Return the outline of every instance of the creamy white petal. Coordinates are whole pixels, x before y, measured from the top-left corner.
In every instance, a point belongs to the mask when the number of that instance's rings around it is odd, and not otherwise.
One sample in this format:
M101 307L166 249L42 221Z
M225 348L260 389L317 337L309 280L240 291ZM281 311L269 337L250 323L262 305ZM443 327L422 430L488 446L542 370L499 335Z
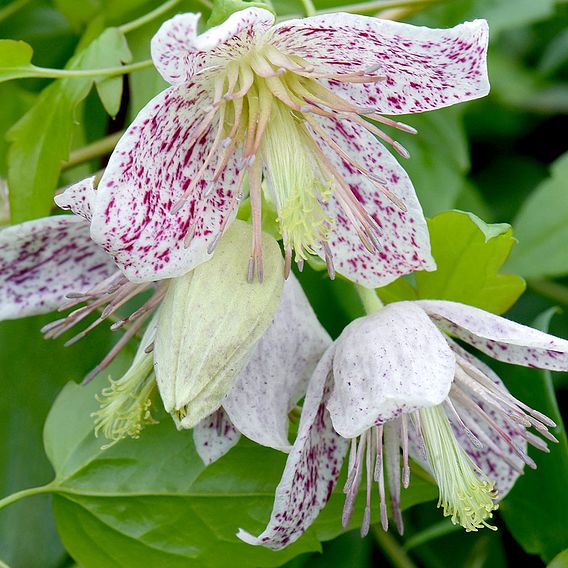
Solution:
M336 431L346 438L357 437L374 424L379 424L414 410L439 404L447 397L454 377L455 367L455 358L444 337L419 307L410 302L392 303L376 313L356 320L346 327L336 343L336 352L333 363L334 385L328 407Z
M72 215L63 215L39 219L0 229L0 320L18 318L53 311L59 307L69 292L85 292L117 271L116 267L109 256L92 241L89 235L89 225L82 218Z
M221 407L215 412L198 423L193 429L193 438L196 450L203 462L207 465L211 464L223 456L233 447L237 444L240 438L240 433L234 426L227 414Z
M562 371L568 371L568 341L542 332L471 306L459 303L439 300L422 300L417 302L440 328L455 335L493 358L502 361L523 366Z
M330 497L334 489L347 448L348 442L335 432L325 406L330 391L332 379L330 375L334 350L333 344L326 352L320 361L310 381L304 404L297 437L286 463L282 478L276 490L274 506L269 524L257 538L241 528L236 536L251 545L260 545L277 550L289 545L300 537L313 522Z
M280 304L271 324L256 344L250 361L223 402L223 406L237 429L247 437L260 444L284 451L289 451L291 447L288 440L288 411L304 394L309 379L323 353L331 343L331 339L318 320L296 277L292 273L284 285Z
M96 176L91 176L80 181L70 186L62 193L55 196L54 201L59 207L65 210L70 210L77 215L83 217L86 221L90 221L92 217L92 213L96 197L96 190L93 185Z

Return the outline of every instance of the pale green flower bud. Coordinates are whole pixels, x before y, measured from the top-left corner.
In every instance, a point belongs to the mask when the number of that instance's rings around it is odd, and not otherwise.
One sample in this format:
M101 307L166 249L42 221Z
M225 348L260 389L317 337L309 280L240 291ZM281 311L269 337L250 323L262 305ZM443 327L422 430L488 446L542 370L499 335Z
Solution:
M268 235L263 235L264 278L262 283L247 281L247 272L242 260L250 254L251 228L249 224L236 220L222 238L213 258L186 275L172 280L160 309L155 345L155 369L158 385L166 410L172 414L178 428L191 428L219 407L223 398L230 390L237 376L247 363L254 345L269 325L278 306L282 290L284 263L277 241Z

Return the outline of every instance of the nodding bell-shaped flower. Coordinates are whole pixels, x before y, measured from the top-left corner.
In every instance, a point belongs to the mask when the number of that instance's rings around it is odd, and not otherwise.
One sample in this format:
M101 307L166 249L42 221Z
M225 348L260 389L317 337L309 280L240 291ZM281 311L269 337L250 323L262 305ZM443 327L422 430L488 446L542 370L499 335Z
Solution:
M275 206L284 244L287 274L294 256L300 267L308 255L315 254L326 260L331 277L335 270L355 281L372 287L386 283L405 273L434 269L425 219L408 176L379 139L407 158L407 151L384 131L385 127L413 133L414 129L386 116L422 112L481 97L489 90L486 68L487 24L482 19L442 31L344 13L291 20L274 25L274 15L262 8L248 8L231 15L224 23L198 35L199 14L181 14L164 23L152 40L152 57L158 71L171 86L147 104L120 140L100 181L91 227L92 238L110 253L131 282L178 277L209 257L248 191L252 212L253 235L249 258L249 281L257 274L262 280L261 211L262 193Z
M454 523L471 532L489 526L492 513L520 475L524 465L535 466L526 451L527 443L548 452L546 442L528 429L551 441L557 441L547 429L556 426L550 419L511 396L500 379L487 365L458 346L445 332L450 333L499 361L544 369L568 371L568 342L472 307L449 301L422 301L393 303L376 313L353 321L324 355L310 380L297 436L276 493L274 509L268 526L257 538L242 530L237 535L247 543L279 549L299 538L326 504L338 479L344 456L349 452L343 525L348 526L357 493L362 483L367 494L361 534L367 534L371 520L371 490L374 482L378 485L379 505L377 509L384 530L388 528L385 485L389 490L392 516L399 531L404 531L400 507L401 485L407 487L410 481L409 455L431 473L439 488L439 504Z

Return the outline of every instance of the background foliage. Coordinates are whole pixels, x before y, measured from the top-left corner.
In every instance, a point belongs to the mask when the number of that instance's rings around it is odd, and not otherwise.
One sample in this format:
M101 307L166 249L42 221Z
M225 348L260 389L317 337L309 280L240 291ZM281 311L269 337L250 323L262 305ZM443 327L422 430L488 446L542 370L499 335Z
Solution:
M565 432L559 427L559 443L549 455L532 452L539 470L526 472L496 515L499 532L462 533L435 509L435 490L426 478L416 475L405 497L407 532L403 538L377 531L362 541L355 530L340 535L341 494L336 496L303 540L279 553L248 547L233 537L237 527L258 531L267 520L285 456L246 441L207 470L196 457L190 433L176 433L167 416L136 440L127 440L102 453L91 432L95 393L107 375L85 388L74 385L106 353L115 338L104 328L67 350L62 341L44 342L38 330L50 317L0 323L0 495L44 484L48 487L0 512L0 562L16 568L40 568L136 566L212 566L367 567L381 561L399 567L499 567L522 561L524 566L568 566L567 491L568 451ZM568 306L568 158L564 141L568 118L568 4L562 0L403 0L399 2L371 2L364 13L380 15L440 27L481 16L489 20L491 32L489 63L492 92L486 99L406 120L420 131L417 137L401 134L400 139L413 156L406 164L430 221L433 249L440 271L397 281L379 292L385 301L426 296L464 301L552 331L568 338L568 316L550 308ZM8 179L13 223L42 216L50 212L54 190L104 166L102 143L111 149L122 129L164 84L151 66L127 75L49 79L41 68L80 70L115 67L149 58L149 40L163 20L178 12L197 10L209 14L208 1L106 0L1 0L0 5L0 37L20 41L0 42L0 177ZM308 268L300 278L321 321L334 336L363 309L346 281L330 282L322 272ZM559 407L566 398L567 378L503 365L497 369L515 394L561 423ZM300 1L284 0L273 2L278 15L303 14ZM315 8L326 9L341 5L340 0L319 0ZM159 6L165 8L157 18L136 20ZM116 376L128 361L127 353L109 372Z

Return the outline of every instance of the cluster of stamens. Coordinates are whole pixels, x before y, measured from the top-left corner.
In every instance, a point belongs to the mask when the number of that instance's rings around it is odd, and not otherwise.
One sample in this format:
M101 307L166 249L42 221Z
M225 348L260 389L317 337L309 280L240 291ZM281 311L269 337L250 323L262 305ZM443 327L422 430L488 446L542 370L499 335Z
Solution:
M392 516L399 532L404 532L400 504L401 486L408 488L410 480L409 445L420 454L419 460L429 467L439 487L439 505L455 524L460 524L469 532L484 527L496 529L486 522L498 506L494 482L482 471L459 443L460 434L464 434L475 450L485 449L506 463L512 470L520 473L524 464L535 469L535 463L513 438L522 438L529 444L542 451L549 452L546 442L526 429L532 427L545 438L553 442L558 441L547 429L556 425L548 417L522 403L463 356L456 352L457 370L449 396L442 405L416 410L369 429L358 438L352 439L348 468L348 477L344 489L346 496L343 515L343 527L349 525L364 469L366 469L366 504L361 530L363 536L368 533L371 519L371 493L373 480L377 482L380 501L380 518L383 529L388 531L388 520L385 496L385 469L389 490Z
M381 65L351 73L338 74L319 72L300 57L284 53L269 43L261 43L224 66L214 66L202 70L202 79L212 90L212 102L201 113L190 140L190 147L212 132L213 141L203 162L192 181L171 211L176 215L189 197L197 197L198 206L185 238L185 244L189 245L200 217L200 209L231 160L238 160L239 170L230 209L236 208L244 196L243 187L247 178L252 215L253 235L251 256L249 262L249 281L256 274L262 280L261 208L263 174L271 187L267 193L276 203L279 214L278 220L284 240L287 274L290 269L293 252L300 269L307 254L320 254L325 257L330 275L334 274L333 258L326 238L333 224L325 212L325 204L332 193L367 249L372 253L380 250L380 229L376 221L367 212L328 155L330 151L363 175L401 210L405 210L404 202L386 188L383 180L349 155L322 127L318 118L323 117L335 121L348 121L362 127L393 147L402 157L408 157L408 152L397 142L367 119L410 133L416 132L412 127L381 116L374 109L357 107L335 94L319 80L324 79L344 83L375 83L386 78L377 73ZM231 216L227 214L218 234L210 246L211 253ZM281 176L272 175L279 162L284 170ZM213 175L203 184L205 172L213 166Z
M82 304L86 304L75 309L63 318L47 324L42 330L46 339L55 339L95 312L99 312L98 317L84 329L66 342L64 346L69 346L82 338L93 329L106 320L114 320L110 330L126 329L124 333L105 357L84 379L83 384L86 384L111 363L128 341L139 333L144 324L162 300L167 289L167 280L158 284L146 283L137 284L131 282L118 271L85 293L67 293L67 301L60 306L59 312ZM117 317L117 311L129 301L149 288L154 290L149 299L144 302L142 306L125 318ZM151 350L152 344L147 348Z

